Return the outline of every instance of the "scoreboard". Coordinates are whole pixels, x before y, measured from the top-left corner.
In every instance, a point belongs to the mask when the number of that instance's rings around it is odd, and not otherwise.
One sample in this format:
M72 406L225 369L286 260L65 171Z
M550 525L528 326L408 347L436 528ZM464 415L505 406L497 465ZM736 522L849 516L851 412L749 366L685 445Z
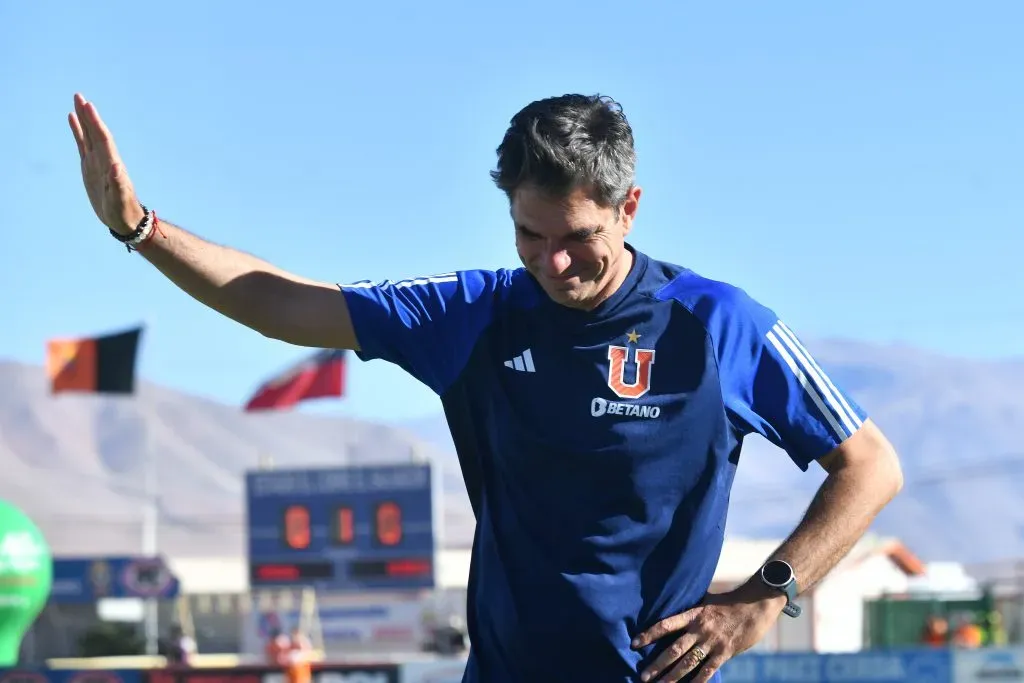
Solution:
M250 585L254 588L308 586L324 590L343 591L374 589L418 589L434 587L434 520L431 470L428 463L318 469L254 471L246 473L246 496Z

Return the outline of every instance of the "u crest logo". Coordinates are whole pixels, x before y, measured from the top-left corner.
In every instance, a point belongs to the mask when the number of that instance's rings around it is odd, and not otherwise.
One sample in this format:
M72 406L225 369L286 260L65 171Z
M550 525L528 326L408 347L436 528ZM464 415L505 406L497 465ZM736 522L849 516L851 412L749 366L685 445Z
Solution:
M610 345L608 349L609 368L608 377L608 385L618 397L626 399L634 399L639 398L646 394L650 389L652 367L655 357L655 350L635 348L634 357L636 368L635 378L631 383L627 383L625 379L626 364L629 360L629 347Z

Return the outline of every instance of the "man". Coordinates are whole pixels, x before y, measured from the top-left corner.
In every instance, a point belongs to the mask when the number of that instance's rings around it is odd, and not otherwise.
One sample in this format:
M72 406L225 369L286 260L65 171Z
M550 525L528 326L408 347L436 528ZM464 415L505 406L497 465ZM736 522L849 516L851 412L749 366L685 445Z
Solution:
M185 633L180 625L175 624L170 627L169 632L168 644L166 658L170 665L187 666L191 665L197 653L197 647L194 639Z
M86 190L100 220L189 295L267 337L303 346L355 350L362 359L379 358L398 365L432 388L442 399L477 519L467 607L470 653L465 682L508 683L715 680L722 663L756 643L782 614L799 619L793 598L819 581L849 549L903 484L892 446L852 400L836 387L786 325L741 290L649 257L626 243L639 207L632 131L617 104L605 98L571 95L532 102L515 116L500 146L493 179L509 200L522 269L475 270L383 283L334 284L304 279L247 254L213 244L156 218L141 206L112 139L93 105L77 95L70 123L80 151ZM829 474L798 527L749 581L725 594L707 594L720 554L730 491L743 437L758 433L785 450L800 469L817 461Z
M287 657L286 679L288 683L310 683L312 679L312 665L313 649L311 643L299 626L294 626L291 632Z
M280 628L275 626L269 630L264 646L264 654L268 666L286 668L289 663L289 654L291 651L291 642L288 635L283 632Z

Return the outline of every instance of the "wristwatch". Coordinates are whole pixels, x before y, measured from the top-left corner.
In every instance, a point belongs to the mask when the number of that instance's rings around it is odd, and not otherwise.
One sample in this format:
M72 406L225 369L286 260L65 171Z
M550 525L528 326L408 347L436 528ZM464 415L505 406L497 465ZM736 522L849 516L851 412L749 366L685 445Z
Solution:
M795 603L798 589L793 568L786 562L782 560L770 560L762 566L760 573L761 581L770 588L784 594L788 599L782 613L794 618L799 616L802 611L801 607Z

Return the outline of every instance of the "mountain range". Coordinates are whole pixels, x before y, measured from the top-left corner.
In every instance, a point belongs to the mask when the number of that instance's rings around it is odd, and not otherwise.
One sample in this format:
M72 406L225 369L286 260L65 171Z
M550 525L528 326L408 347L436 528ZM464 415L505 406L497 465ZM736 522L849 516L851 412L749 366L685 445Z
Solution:
M430 460L441 474L444 492L445 543L450 546L469 545L474 522L444 418L438 415L395 425L296 412L250 415L230 406L143 382L132 399L83 395L50 395L42 367L0 361L0 496L25 510L42 528L57 555L140 553L147 462L154 467L159 503L159 549L177 557L242 555L245 547L243 473L271 457L276 467L292 467ZM907 482L903 492L876 520L875 532L900 538L923 559L974 563L1024 557L1024 509L1019 491L1024 478L1024 451L1020 434L1024 421L1024 358L991 361L954 358L903 346L875 346L847 340L821 340L807 344L834 380L862 404L900 450ZM817 467L803 473L778 449L757 437L745 444L734 488L727 531L734 536L780 538L796 524L824 474Z
M42 367L0 361L0 496L23 509L42 529L56 555L92 555L142 552L148 466L152 466L158 503L158 549L167 555L182 557L241 556L245 550L244 472L269 463L279 468L405 462L428 459L440 470L444 489L455 494L446 496L445 527L458 539L472 539L473 520L454 454L434 447L401 427L297 412L245 413L234 407L142 382L132 397L67 394L51 395Z

